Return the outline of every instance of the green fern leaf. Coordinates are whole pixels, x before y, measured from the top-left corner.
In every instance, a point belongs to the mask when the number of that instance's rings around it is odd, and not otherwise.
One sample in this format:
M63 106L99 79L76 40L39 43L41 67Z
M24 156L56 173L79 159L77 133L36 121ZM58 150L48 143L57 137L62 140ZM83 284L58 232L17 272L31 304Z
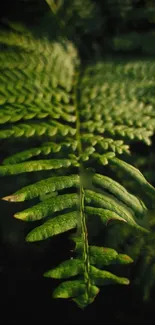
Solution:
M46 272L45 276L56 278L70 278L76 275L76 279L62 282L53 293L54 298L72 298L82 309L94 300L99 291L98 286L114 283L125 285L129 283L128 279L119 277L103 268L112 264L125 264L132 263L132 259L127 255L119 254L113 249L94 246L92 239L96 228L90 231L89 224L93 221L96 226L97 235L102 231L103 227L108 227L109 220L123 221L130 227L136 228L140 231L148 232L148 212L155 197L155 190L138 170L127 162L130 149L130 143L141 140L147 144L151 144L151 137L155 129L154 109L151 101L148 106L145 94L142 100L138 90L142 87L146 91L145 80L141 82L141 66L147 69L148 63L143 62L137 67L138 75L134 82L131 82L131 75L135 70L135 63L108 62L104 61L84 67L80 62L77 51L71 43L66 40L51 42L45 38L40 39L36 38L30 33L19 33L15 32L1 32L0 39L3 51L0 55L0 60L3 72L0 77L0 114L1 122L0 139L9 145L14 141L27 144L28 148L22 151L18 150L4 160L0 168L0 176L49 171L49 177L38 181L22 188L14 193L3 198L11 202L20 202L37 198L41 201L25 210L16 213L15 218L27 221L41 220L41 225L36 227L27 235L26 240L30 242L40 241L71 230L76 233L71 237L75 244L76 258L63 262L54 269ZM134 188L130 190L114 179L118 177L115 169L123 171L136 182L147 196L140 199L139 189ZM114 171L111 177L107 174L106 166ZM38 146L30 142L30 138L39 141ZM102 226L97 228L98 220ZM121 82L123 73L125 82ZM122 154L122 159L117 158Z
M4 199L10 201L16 202L20 202L38 197L38 196L59 190L66 189L64 188L79 187L80 185L80 180L78 175L71 175L69 176L59 176L40 181L36 183L23 188L15 193L11 196L3 198Z
M111 164L122 169L123 170L141 187L145 192L145 194L148 194L153 200L154 196L154 187L148 182L147 181L143 175L138 169L133 166L132 166L126 162L121 160L117 158L111 160Z
M76 228L77 224L77 211L72 211L74 212L67 213L63 215L59 215L58 217L51 219L47 221L42 225L34 229L26 236L26 240L29 242L31 242L40 241L53 236L56 235L60 234L69 230Z
M72 149L74 152L77 148L77 144L75 140L75 142L70 138L69 138L67 142L63 142L59 144L58 144L51 142L46 143L40 147L34 148L32 148L26 151L17 153L3 160L3 164L14 164L19 163L21 162L40 155L44 155L46 156L51 154L52 153L61 152L62 150L66 150L67 153L67 149L72 148Z
M68 167L77 162L67 159L53 159L51 160L42 160L26 162L18 164L12 165L8 164L10 165L1 166L0 169L0 174L1 176L10 175L14 175L23 173L28 172L44 170L58 169L64 167Z
M101 188L106 189L113 194L119 199L124 202L124 203L135 211L136 215L138 215L142 218L144 217L146 210L144 203L133 195L128 192L124 187L117 182L109 178L109 177L97 174L95 174L93 178L93 181L94 185L101 187Z
M66 194L64 195L58 196L55 198L48 199L36 205L31 208L25 210L21 212L15 214L15 217L26 221L32 221L39 220L48 216L53 212L60 211L67 208L71 208L76 206L78 202L77 203L78 199L77 194Z
M101 285L106 285L115 283L122 284L129 284L129 280L125 278L118 277L111 273L107 271L104 271L100 270L93 266L91 266L90 269L90 274L91 280L92 280L94 284Z
M96 265L100 268L104 267L104 265L117 264L125 264L132 263L133 261L130 257L124 254L119 254L113 249L94 246L90 246L90 261L92 265Z
M79 296L85 292L85 283L83 281L79 280L76 280L72 281L66 281L62 283L57 287L53 293L53 297L56 298L72 298L78 296Z
M45 277L50 277L58 279L64 278L68 278L72 276L77 276L75 275L82 274L84 270L84 269L83 265L82 260L75 259L71 259L62 263L57 267L56 268L49 271L44 274Z

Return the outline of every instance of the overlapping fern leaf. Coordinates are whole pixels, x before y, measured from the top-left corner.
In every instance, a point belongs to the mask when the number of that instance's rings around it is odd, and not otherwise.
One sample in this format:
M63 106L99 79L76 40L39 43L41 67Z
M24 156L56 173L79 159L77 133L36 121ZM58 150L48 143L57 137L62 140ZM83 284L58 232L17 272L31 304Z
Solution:
M129 144L133 141L141 140L149 144L155 127L155 118L153 103L148 103L137 95L137 90L145 86L145 80L141 80L141 63L137 63L137 78L135 82L131 82L131 77L135 70L134 64L124 64L105 62L101 62L83 69L80 64L76 51L72 44L66 41L52 43L45 39L36 39L29 33L2 32L0 36L1 47L0 60L0 121L1 125L0 138L4 141L23 139L29 139L29 149L14 154L6 158L0 168L0 176L11 175L49 170L49 177L27 186L4 198L11 202L21 202L27 200L38 199L38 203L21 212L15 214L16 218L26 221L42 220L42 224L31 231L25 239L30 242L40 241L72 229L75 230L72 239L75 243L76 257L63 262L55 268L46 272L44 276L60 279L65 279L56 289L52 295L56 298L72 298L79 306L83 308L93 301L99 291L100 286L112 283L128 284L130 280L117 276L103 268L111 264L127 264L133 261L129 256L117 253L114 249L97 246L94 239L111 220L128 223L131 227L135 227L142 231L148 231L148 209L152 207L155 191L139 171L124 160L129 153ZM123 171L134 183L134 194L117 181L117 169ZM35 138L40 140L40 146L31 147L31 140ZM113 178L109 177L108 170L112 170ZM122 71L127 79L122 82Z

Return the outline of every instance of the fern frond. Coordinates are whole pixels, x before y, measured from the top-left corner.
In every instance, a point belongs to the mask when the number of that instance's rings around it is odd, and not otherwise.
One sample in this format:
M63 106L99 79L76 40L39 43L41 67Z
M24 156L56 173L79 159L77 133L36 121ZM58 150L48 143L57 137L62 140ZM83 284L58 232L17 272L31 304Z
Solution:
M53 136L61 134L62 135L72 135L76 133L76 130L73 128L69 126L66 126L66 128L64 128L63 124L58 123L53 121L54 122L47 123L41 122L43 123L25 124L18 124L18 126L14 126L14 125L9 129L4 129L1 131L0 132L0 139L4 139L12 137L16 138L23 137L42 136L44 135L52 137Z
M133 195L128 192L124 187L117 182L106 176L95 174L93 178L93 184L107 190L117 197L119 199L124 202L127 206L131 208L135 211L136 215L139 215L142 219L145 214L146 210L144 203Z
M64 112L62 112L61 105L59 105L59 108L54 107L54 104L52 108L54 110L52 111L46 107L47 108L39 107L43 110L39 113L38 108L36 110L35 107L28 106L28 108L23 111L20 109L20 105L16 104L18 105L15 105L15 110L11 110L9 105L4 106L5 108L1 110L0 115L1 121L0 119L0 124L10 123L17 122L21 120L30 120L34 118L39 119L51 118L58 119L62 118L65 121L70 122L74 122L74 117L71 115L67 113L71 111L73 111L72 106L68 106L64 107ZM24 96L23 98L23 102L25 100ZM8 114L9 110L11 112ZM22 102L22 98L21 96L21 100ZM49 105L48 102L47 105Z
M117 168L119 168L126 172L129 177L136 182L145 193L147 195L149 195L150 199L151 197L153 202L154 198L154 187L148 182L147 181L143 175L138 169L124 161L121 160L117 158L115 158L111 160L111 164Z
M41 147L32 148L23 152L18 152L20 153L15 154L10 157L3 160L3 164L14 164L19 163L23 161L25 161L33 157L36 157L40 155L47 156L53 153L61 152L61 151L65 150L66 154L69 154L70 147L74 152L77 148L77 143L70 138L66 139L66 141L58 144L51 142L52 141L43 144Z
M83 90L80 105L82 109L81 116L85 118L81 125L85 132L89 130L101 134L110 134L111 137L116 136L133 140L143 140L146 144L150 144L150 138L155 129L154 109L153 98L153 93L149 97L149 87L154 84L154 62L151 63L145 60L138 62L125 62L116 60L113 64L111 61L103 63L97 63L96 66L88 67L80 85L80 89ZM146 89L146 96L140 96L140 91L144 93ZM145 80L145 74L149 81L149 84Z
M102 136L96 135L95 133L95 137L93 134L87 133L89 134L83 134L83 142L90 145L94 147L96 147L102 151L103 149L106 151L111 150L118 153L119 154L125 153L129 153L129 146L124 143L123 140L115 140L111 138L105 138Z
M77 224L77 211L73 211L62 215L60 215L55 218L51 219L47 221L42 225L34 229L27 235L26 239L28 242L32 242L39 241L52 237L52 236L60 234L69 230L76 228Z
M54 175L50 174L50 177L22 188L3 199L12 202L20 202L37 198L41 201L27 209L14 214L16 218L27 221L42 220L41 225L35 228L27 235L26 240L30 242L40 241L72 229L75 233L72 239L75 243L76 258L64 262L51 271L46 271L45 276L57 278L69 278L77 275L76 279L66 281L60 284L53 294L54 298L72 298L82 309L94 300L99 291L98 286L107 285L111 283L128 284L129 280L104 270L104 266L112 264L127 264L133 261L128 255L119 254L113 249L94 246L92 239L95 229L90 227L90 223L95 222L97 236L103 228L108 226L109 221L123 222L141 231L148 232L148 210L152 208L152 203L155 196L155 189L146 180L140 171L125 161L130 150L130 142L141 140L150 145L150 139L155 129L153 104L148 105L146 98L142 100L136 91L141 87L146 88L145 82L141 78L141 72L138 64L138 77L131 83L132 74L135 69L130 64L103 62L87 67L80 66L78 55L72 44L66 41L52 43L45 39L36 39L30 34L7 33L3 32L0 36L0 40L7 55L0 80L0 107L1 125L0 138L8 141L18 138L26 138L27 144L29 139L39 139L41 145L31 147L21 152L16 152L5 159L0 167L0 176L11 175L48 170L55 171ZM116 180L115 168L127 173L146 195L142 198L136 187L130 191ZM108 165L109 170L115 169L110 178L104 165ZM5 54L1 53L0 59L3 63ZM124 73L125 83L122 83L122 73ZM136 116L132 113L137 106ZM57 171L61 169L61 177ZM121 153L122 159L117 159ZM130 106L132 111L127 113ZM144 63L145 68L149 63Z
M78 200L77 193L73 194L66 194L58 196L55 198L48 199L36 205L31 208L25 210L21 212L15 214L15 217L26 221L33 221L42 219L48 216L53 212L64 210L64 209L76 207L78 204Z
M64 189L74 187L78 187L80 186L80 182L79 175L75 175L65 176L60 176L49 178L45 180L40 181L36 183L25 187L15 193L11 196L2 199L4 199L10 201L17 202L21 202L23 201L32 199L45 194Z
M7 165L0 167L0 176L11 175L21 174L21 173L37 171L64 168L71 166L73 164L77 165L77 163L75 161L67 159L60 159L62 160L57 159L54 159L50 160L41 160L26 162L18 164L12 165Z
M91 120L88 122L84 122L82 125L83 129L87 131L91 128L92 132L96 131L97 133L102 134L106 133L111 135L112 136L117 136L133 140L133 139L138 140L143 140L147 145L151 144L150 138L153 134L153 130L152 129L155 125L154 126L152 121L150 125L149 123L149 129L145 128L136 127L131 127L123 125L115 125L115 121L113 122L109 122L104 124L103 122L94 122ZM124 123L125 125L125 120Z
M115 213L115 215L117 215L122 218L130 224L135 224L136 227L136 222L134 221L135 217L135 216L134 212L120 201L117 200L114 196L110 195L105 192L102 191L102 194L98 193L94 193L96 192L90 190L86 190L86 202L87 204L101 208L104 208ZM106 216L106 211L104 210L99 210L99 214L100 212L103 216L105 214ZM94 210L89 209L89 213ZM145 220L143 220L142 224L144 225Z

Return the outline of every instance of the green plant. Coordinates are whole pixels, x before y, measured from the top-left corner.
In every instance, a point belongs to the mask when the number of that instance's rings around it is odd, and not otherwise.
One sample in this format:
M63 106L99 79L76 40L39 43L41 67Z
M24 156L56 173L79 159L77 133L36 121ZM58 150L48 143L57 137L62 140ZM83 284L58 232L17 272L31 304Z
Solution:
M59 279L76 278L62 282L55 290L53 294L54 298L72 298L79 306L83 308L93 301L99 290L98 286L114 283L128 284L129 280L107 271L107 266L114 264L127 264L133 261L128 255L117 253L116 249L98 246L96 242L103 229L108 228L109 222L124 222L141 232L149 233L149 224L148 211L154 208L155 188L149 184L140 171L129 163L130 146L133 142L142 141L149 145L155 129L155 123L153 101L153 96L147 99L148 81L144 78L147 72L150 88L153 83L153 73L155 65L145 60L130 62L115 60L107 60L86 64L81 62L76 49L73 44L64 38L51 41L45 38L39 39L26 29L21 31L16 28L16 31L3 31L0 35L1 48L0 59L1 64L0 87L0 121L1 125L0 138L12 154L4 159L0 169L0 176L13 175L32 173L32 179L36 177L34 172L40 172L38 181L30 184L3 199L12 202L22 202L31 199L29 208L15 214L15 218L27 221L45 220L27 235L26 240L30 242L40 241L73 229L73 234L69 237L75 242L75 254L68 260L63 262L54 269L46 272L45 276ZM48 179L43 173L48 170ZM17 147L11 147L15 140ZM28 149L22 151L23 146Z

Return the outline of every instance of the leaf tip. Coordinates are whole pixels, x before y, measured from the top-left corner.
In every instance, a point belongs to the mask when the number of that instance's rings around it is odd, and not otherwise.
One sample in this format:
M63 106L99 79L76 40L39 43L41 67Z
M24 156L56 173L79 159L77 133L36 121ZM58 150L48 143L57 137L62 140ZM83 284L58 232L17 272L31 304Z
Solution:
M47 278L49 278L50 277L49 272L50 271L47 271L43 273L43 276Z
M2 200L6 201L13 202L15 201L13 196L5 196L7 197L3 197Z
M5 197L4 197L1 199L7 201L12 202L21 202L25 200L25 197L20 195L10 195Z
M14 214L14 218L25 221L29 221L27 217L27 215L22 212L17 212L19 213Z
M25 238L26 242L33 242L32 238L31 237L30 235L29 237L29 233Z
M132 258L125 254L119 254L118 257L119 262L122 264L129 264L134 262L134 260Z
M130 284L130 280L127 278L121 278L121 284L125 285L129 285Z

